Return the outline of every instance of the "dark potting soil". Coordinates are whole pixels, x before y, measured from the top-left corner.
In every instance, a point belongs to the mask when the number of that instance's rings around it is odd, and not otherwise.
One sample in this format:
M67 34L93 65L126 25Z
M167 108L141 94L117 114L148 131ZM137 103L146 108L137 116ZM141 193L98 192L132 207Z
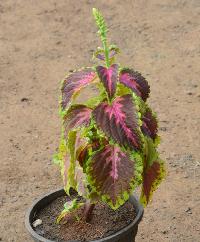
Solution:
M56 219L60 213L63 209L64 203L70 199L64 196L58 198L42 210L36 215L36 219L42 219L42 224L36 227L35 230L37 233L46 238L56 241L67 241L71 240L88 241L106 237L112 234L125 227L133 221L135 217L135 212L132 204L128 202L118 209L114 211L105 204L101 202L97 203L93 211L93 215L89 224L80 220L79 221L74 217L67 218L62 220L61 224L56 224ZM81 215L82 209L77 212Z

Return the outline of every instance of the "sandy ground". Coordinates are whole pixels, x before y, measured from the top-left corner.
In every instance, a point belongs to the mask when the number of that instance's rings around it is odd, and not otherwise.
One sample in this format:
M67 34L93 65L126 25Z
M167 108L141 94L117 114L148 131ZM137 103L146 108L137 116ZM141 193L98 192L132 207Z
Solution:
M100 44L96 34L96 28L91 13L92 7L97 7L102 10L110 28L110 38L121 48L120 63L126 66L132 66L143 73L151 85L151 95L150 102L160 118L160 134L163 139L160 149L163 158L167 160L168 170L168 176L154 196L154 200L145 211L145 215L138 232L137 242L148 241L158 242L163 241L177 242L181 241L194 242L200 241L200 156L199 152L200 144L200 67L200 0L194 0L128 0L105 0L99 1L57 0L0 0L0 154L0 241L7 242L32 242L24 227L24 214L29 205L39 196L62 185L58 168L51 161L52 156L58 144L60 132L60 123L58 111L59 82L69 70L94 64L91 59L92 51Z

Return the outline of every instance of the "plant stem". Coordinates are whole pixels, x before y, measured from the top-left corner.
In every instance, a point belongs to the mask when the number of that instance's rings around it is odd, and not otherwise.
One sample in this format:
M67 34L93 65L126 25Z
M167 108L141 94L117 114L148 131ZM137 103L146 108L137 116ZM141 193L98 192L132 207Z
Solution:
M84 219L86 222L90 222L90 221L92 217L92 212L95 206L95 204L91 203L90 200L86 200L86 202L84 206Z
M110 65L109 54L109 50L107 46L107 42L105 42L107 41L103 42L103 46L105 55L105 60L106 66L108 69Z

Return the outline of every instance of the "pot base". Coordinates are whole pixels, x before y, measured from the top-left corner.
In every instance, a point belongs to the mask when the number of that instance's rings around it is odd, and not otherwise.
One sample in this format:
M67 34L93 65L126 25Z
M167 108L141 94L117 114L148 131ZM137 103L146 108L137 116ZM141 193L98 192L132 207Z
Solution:
M38 234L31 226L33 221L37 218L36 214L39 214L39 219L40 217L44 221L44 225L51 223L51 219L45 221L47 217L42 218L46 212L52 210L52 211L60 209L59 207L56 207L56 204L63 204L63 201L66 201L63 196L67 197L63 189L61 189L46 195L36 201L27 213L26 220L26 226L29 232L35 241L51 242L58 241L80 242L82 240L67 240L67 239L71 237L66 237L66 240L53 239L58 237L55 234L55 238L53 231L50 237L48 233L46 234L50 239L45 239L45 232L44 237ZM112 223L112 219L109 217L111 224L108 224L108 226L111 225L110 229L113 231L118 230L117 232L113 234L101 239L91 240L89 241L97 242L101 242L105 241L109 242L113 241L114 242L135 242L135 237L137 233L138 224L142 218L143 212L143 208L132 195L130 198L130 203L127 203L126 208L123 208L120 215L125 211L125 217L128 217L129 221L127 226L120 230L119 230L120 226L124 226L127 224L120 224L121 221L112 228ZM130 223L134 214L132 208L129 206L133 204L135 210L136 216L134 220ZM96 224L98 221L98 214L95 219L95 212L94 215L94 230ZM75 223L75 231L71 233L77 234L76 225ZM101 225L106 218L104 217L100 223ZM52 223L52 231L55 227L54 223ZM44 232L46 227L41 227ZM116 215L112 214L112 210L109 216ZM72 232L74 228L72 223ZM55 220L55 212L54 216L53 220ZM109 212L109 209L104 215ZM93 236L95 237L95 231ZM86 235L85 238L89 238ZM129 209L130 211L130 217L129 214ZM46 230L48 231L48 226ZM64 231L66 231L66 226ZM39 232L42 230L37 230ZM81 239L83 237L78 237ZM51 204L51 206L47 205ZM103 227L106 229L108 228ZM103 211L104 213L104 208ZM51 218L51 213L50 216ZM103 218L103 213L102 216ZM96 218L96 223L95 221Z

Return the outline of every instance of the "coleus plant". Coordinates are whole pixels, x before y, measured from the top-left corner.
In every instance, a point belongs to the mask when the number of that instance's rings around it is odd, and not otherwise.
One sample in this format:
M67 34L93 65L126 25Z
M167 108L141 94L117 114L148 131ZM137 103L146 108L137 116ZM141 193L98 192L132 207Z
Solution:
M58 154L55 155L55 161L60 165L65 191L70 197L70 188L74 189L81 196L86 199L82 203L77 198L65 203L64 208L57 220L58 222L68 214L74 212L79 207L84 206L82 219L89 221L96 202L100 200L106 203L113 209L117 209L127 201L130 195L137 187L141 187L141 192L140 201L145 207L151 199L153 193L156 189L165 175L164 162L159 156L157 149L159 142L157 117L147 103L150 91L149 85L145 78L138 72L130 68L121 67L120 64L115 62L115 58L119 50L115 45L109 45L107 39L107 34L108 30L103 17L97 9L93 9L93 14L95 18L98 28L103 47L97 49L93 56L102 64L89 68L83 68L70 74L62 81L61 88L60 114L62 118L62 134ZM91 86L89 90L90 95L86 92L83 103L80 97L80 93L84 91L89 86Z

